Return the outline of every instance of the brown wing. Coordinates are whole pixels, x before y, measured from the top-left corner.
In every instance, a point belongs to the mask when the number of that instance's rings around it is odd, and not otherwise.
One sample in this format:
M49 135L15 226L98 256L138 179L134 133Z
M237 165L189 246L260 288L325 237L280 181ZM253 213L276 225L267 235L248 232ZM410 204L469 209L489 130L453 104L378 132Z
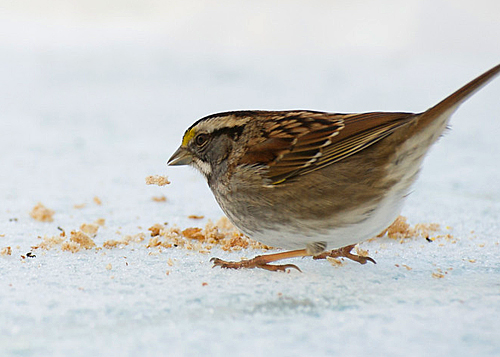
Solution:
M314 171L341 160L362 150L391 134L395 130L410 121L414 114L408 113L390 113L378 112L358 114L334 114L315 112L302 111L300 112L283 112L265 123L263 130L264 140L258 143L251 144L246 154L242 159L242 163L260 163L268 165L268 176L272 184L279 184L288 179Z

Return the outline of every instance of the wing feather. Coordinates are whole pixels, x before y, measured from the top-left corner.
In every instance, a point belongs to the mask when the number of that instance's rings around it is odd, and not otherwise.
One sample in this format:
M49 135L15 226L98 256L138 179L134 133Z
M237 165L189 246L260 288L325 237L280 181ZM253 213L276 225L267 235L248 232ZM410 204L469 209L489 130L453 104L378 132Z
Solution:
M316 112L302 111L298 112L282 112L282 115L264 125L262 135L266 139L259 143L250 146L242 159L241 163L260 163L268 166L267 174L272 184L280 184L286 180L318 170L355 154L388 136L398 128L407 124L415 115L411 113L393 113L377 112L357 114L335 114Z

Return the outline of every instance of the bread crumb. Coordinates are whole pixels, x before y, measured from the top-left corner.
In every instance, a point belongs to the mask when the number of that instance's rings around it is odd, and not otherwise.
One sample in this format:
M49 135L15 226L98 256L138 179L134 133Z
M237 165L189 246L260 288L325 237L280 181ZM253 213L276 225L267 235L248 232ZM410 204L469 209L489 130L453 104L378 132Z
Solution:
M445 276L444 274L437 272L433 273L432 272L432 277L437 279L444 278Z
M166 270L166 274L167 276L171 273L170 272L169 270Z
M100 198L96 196L93 198L94 203L98 205L102 205L102 202Z
M235 230L235 229L234 225L230 222L228 218L224 216L223 216L216 222L216 226L218 226L221 230L228 231Z
M154 202L166 202L167 200L167 198L163 195L161 196L153 196L152 199Z
M147 176L145 179L147 185L153 185L164 186L170 184L170 182L167 177L168 176L153 175L149 175L151 176Z
M404 264L401 265L407 269L405 270L412 270L412 268Z
M160 235L161 230L165 227L164 226L160 224L156 223L158 224L155 224L149 228L148 229L151 233L151 237L154 237Z
M126 235L124 238L125 241L130 243L131 242L135 243L139 243L144 241L146 236L144 233L137 233L139 234L131 235Z
M45 222L53 222L53 216L56 212L46 207L41 203L39 202L32 210L29 215L34 219L38 221Z
M202 215L189 215L188 218L191 219L202 219L205 217Z
M98 225L100 226L104 226L105 224L105 219L103 218L99 218L93 223Z
M326 257L326 260L331 263L332 266L338 267L344 265L344 263L341 259L329 257Z
M63 242L61 246L61 249L64 251L69 251L73 253L75 253L81 250L81 246L78 243L74 242Z
M406 221L406 217L400 216L391 224L391 225L387 230L387 234L389 238L395 239L400 238L407 238L408 236L412 236L414 232L410 230L410 226Z
M359 245L357 245L355 246L356 254L359 256L364 257L368 257L368 250L364 250L359 247Z
M12 250L10 246L8 246L3 248L2 248L0 252L0 255L3 256L10 256L12 254Z
M475 263L476 261L476 259L469 259L470 264L471 263Z
M162 242L156 235L155 237L151 238L146 246L146 248L158 247L159 246L163 243Z
M201 228L188 228L184 230L183 229L182 234L183 236L190 239L196 239L201 240L205 239L205 237L203 233Z
M71 234L70 241L75 243L79 245L82 248L86 249L90 249L96 247L96 245L94 241L86 234L80 231L71 231Z
M128 245L128 242L115 240L108 240L104 242L103 243L103 248L110 249L115 248L120 246L124 246Z
M105 270L111 270L112 268L112 264L110 263L108 263L105 268L107 269Z
M76 209L82 209L87 205L85 204L75 204L73 207Z
M202 286L206 286L209 284L206 282L202 282Z
M84 233L93 237L96 235L99 228L100 227L96 224L87 224L85 223L80 226L80 230Z

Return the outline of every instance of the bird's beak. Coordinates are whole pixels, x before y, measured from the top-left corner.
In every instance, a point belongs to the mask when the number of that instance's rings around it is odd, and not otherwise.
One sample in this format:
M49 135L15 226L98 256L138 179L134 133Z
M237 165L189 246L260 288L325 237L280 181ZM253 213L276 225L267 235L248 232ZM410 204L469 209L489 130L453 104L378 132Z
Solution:
M182 146L177 149L177 150L170 158L167 163L170 166L183 165L187 165L191 164L192 160L192 156L190 152L185 148Z

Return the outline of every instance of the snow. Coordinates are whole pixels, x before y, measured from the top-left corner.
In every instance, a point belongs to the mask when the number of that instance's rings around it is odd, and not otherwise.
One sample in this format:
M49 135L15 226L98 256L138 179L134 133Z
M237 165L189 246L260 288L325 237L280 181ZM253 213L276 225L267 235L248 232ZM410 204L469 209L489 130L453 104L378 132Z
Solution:
M238 109L308 109L347 112L378 110L423 111L498 62L498 1L436 1L330 2L318 0L306 3L278 1L235 2L107 2L87 1L45 2L33 0L0 6L0 139L0 249L12 246L12 255L0 256L0 356L128 355L245 355L443 356L500 356L500 185L499 144L500 124L499 77L464 104L452 118L452 128L432 150L402 214L413 224L435 222L455 238L456 244L442 238L430 243L419 237L401 243L386 237L361 244L378 263L363 266L349 261L337 268L326 261L292 259L304 272L274 273L258 269L237 271L213 269L208 260L213 256L235 260L263 253L259 249L227 252L215 247L208 255L189 250L145 248L146 241L118 249L89 250L72 253L57 249L32 251L36 258L21 258L46 235L56 236L62 227L67 233L99 218L107 220L94 239L96 243L144 232L156 222L184 228L218 220L222 214L201 175L189 168L168 167L164 164L180 143L184 130L199 117L218 111ZM53 222L37 222L28 215L38 201L56 212ZM171 186L145 186L146 175L168 175ZM154 202L151 197L165 195L168 202ZM206 216L201 221L186 218L193 214Z

